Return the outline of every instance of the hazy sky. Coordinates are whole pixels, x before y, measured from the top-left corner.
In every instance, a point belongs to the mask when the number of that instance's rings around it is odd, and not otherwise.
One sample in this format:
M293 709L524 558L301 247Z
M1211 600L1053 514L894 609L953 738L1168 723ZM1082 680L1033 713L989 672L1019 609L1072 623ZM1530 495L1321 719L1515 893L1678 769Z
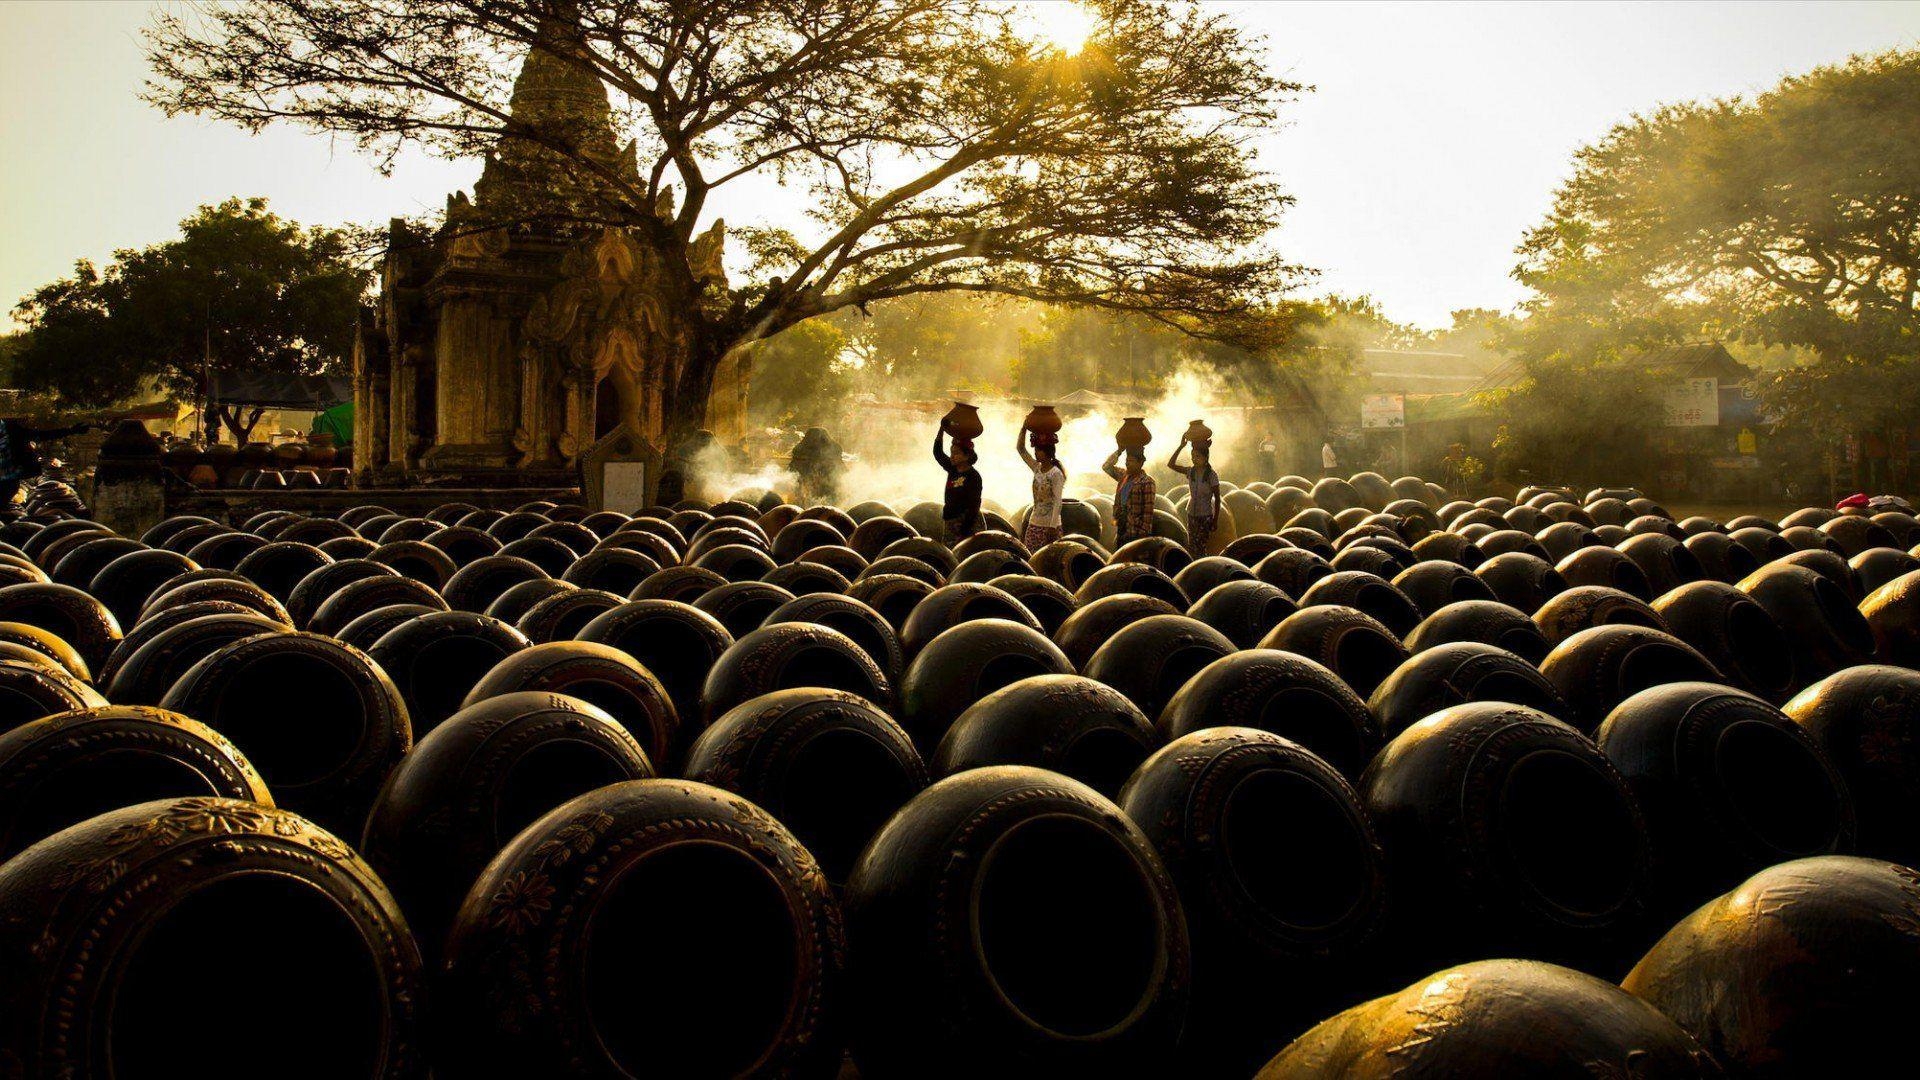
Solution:
M1222 5L1264 35L1273 67L1317 89L1286 112L1290 124L1263 140L1263 159L1298 199L1279 237L1290 257L1324 271L1312 292L1372 293L1396 318L1441 326L1456 307L1509 307L1522 293L1508 276L1521 232L1541 216L1575 149L1634 112L1671 101L1751 92L1811 66L1920 41L1920 3L1410 4L1236 2ZM5 305L69 269L73 260L165 239L197 205L233 195L264 195L281 214L307 223L372 222L443 206L446 192L471 184L479 165L407 156L392 177L381 177L349 147L288 129L257 137L194 119L166 120L135 97L145 73L138 34L152 6L142 0L38 3L0 2L0 299ZM756 219L758 202L717 208L735 225Z

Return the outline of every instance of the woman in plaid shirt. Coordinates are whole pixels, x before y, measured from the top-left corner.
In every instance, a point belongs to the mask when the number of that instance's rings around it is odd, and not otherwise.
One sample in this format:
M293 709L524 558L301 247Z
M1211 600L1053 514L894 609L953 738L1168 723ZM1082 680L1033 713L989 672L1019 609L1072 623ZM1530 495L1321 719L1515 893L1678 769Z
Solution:
M1103 464L1103 470L1117 482L1113 513L1117 531L1117 546L1154 533L1154 514L1157 489L1155 481L1144 470L1144 452L1139 449L1125 449L1125 471L1117 466L1123 450L1117 449Z

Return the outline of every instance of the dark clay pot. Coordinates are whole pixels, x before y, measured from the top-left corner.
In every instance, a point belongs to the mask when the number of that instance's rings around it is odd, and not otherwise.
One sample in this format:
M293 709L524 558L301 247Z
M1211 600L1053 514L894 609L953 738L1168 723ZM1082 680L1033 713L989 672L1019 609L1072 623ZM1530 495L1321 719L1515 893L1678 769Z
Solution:
M1795 686L1806 686L1844 668L1870 662L1875 642L1870 626L1839 585L1807 567L1776 563L1764 567L1737 586L1762 606L1787 637L1792 649Z
M793 598L793 594L775 585L757 581L733 581L705 592L692 601L693 605L721 622L736 639L759 627L772 612Z
M707 674L700 693L702 725L709 724L734 707L770 692L799 687L816 687L851 692L885 710L893 703L893 683L857 642L838 631L813 623L794 622L767 625L742 636L717 659Z
M958 560L951 549L937 539L914 535L900 537L887 544L878 554L870 558L870 564L884 558L901 557L916 559L932 568L943 577L953 571L958 564Z
M578 558L562 575L563 579L584 589L602 590L623 598L631 594L642 582L661 569L661 565L645 553L625 548L603 548Z
M1036 573L1055 581L1070 590L1076 590L1091 576L1106 565L1106 560L1089 546L1080 542L1062 539L1048 544L1034 552L1031 563Z
M1085 675L1111 687L1130 699L1147 717L1158 717L1168 701L1203 667L1237 650L1235 643L1203 622L1181 615L1155 615L1126 624L1101 644L1081 669Z
M772 814L795 833L836 888L843 885L862 849L893 813L929 782L928 769L905 731L880 709L856 694L802 686L761 695L730 710L702 732L689 751L684 771L687 778L735 792Z
M1849 603L1857 604L1864 599L1865 593L1851 563L1844 557L1834 552L1821 549L1809 549L1795 552L1777 561L1785 565L1805 567L1830 580L1844 592Z
M1476 545L1466 538L1457 534L1437 532L1421 539L1411 546L1418 560L1452 562L1471 570L1478 566L1485 558L1485 553Z
M1528 707L1562 720L1571 719L1572 711L1557 689L1531 663L1506 650L1478 642L1457 642L1439 645L1416 654L1400 666L1373 694L1367 704L1387 740L1442 709L1473 702L1503 702Z
M290 813L235 799L195 797L144 803L92 818L24 852L0 867L0 905L20 916L0 926L0 950L12 958L0 971L0 1039L18 1076L173 1076L188 1057L196 1075L422 1078L428 1070L417 1036L421 962L405 922L386 889L345 842ZM186 1051L179 1033L203 1022L210 1002L219 1002L223 1035ZM61 1013L58 1004L68 992L114 1005ZM288 1039L287 1016L299 1015L325 1038ZM234 972L256 972L254 993L235 993Z
M120 556L131 552L152 550L151 546L136 540L109 534L76 533L74 546L66 548L58 557L47 576L55 583L85 589L99 570Z
M872 561L856 578L856 582L869 578L886 575L902 575L916 578L936 588L947 583L946 573L920 558L901 555L886 555Z
M1254 576L1280 589L1296 600L1316 581L1334 572L1328 560L1312 552L1297 547L1276 551L1261 560L1253 569Z
M1299 598L1299 605L1304 608L1327 605L1342 605L1360 610L1382 623L1398 638L1411 632L1421 621L1421 613L1408 597L1384 579L1374 574L1355 571L1338 571L1315 581Z
M1471 962L1426 976L1404 990L1345 1010L1298 1038L1259 1072L1255 1080L1294 1080L1305 1077L1339 1077L1345 1080L1397 1080L1404 1077L1519 1077L1542 1078L1632 1077L1636 1080L1711 1080L1722 1075L1720 1068L1692 1037L1655 1008L1610 983L1575 970L1530 960L1507 959Z
M1181 610L1191 604L1191 598L1163 571L1149 564L1114 562L1088 577L1076 591L1076 599L1083 605L1095 600L1123 593L1135 593L1160 599Z
M931 763L934 776L948 776L968 769L999 765L1028 765L1067 775L1111 797L1160 742L1150 719L1122 693L1095 679L1063 674L1028 677L990 693L969 707L944 734Z
M1884 665L1864 665L1841 671L1803 690L1784 709L1816 742L1843 777L1856 805L1859 853L1912 866L1920 862L1920 672Z
M610 646L584 641L567 641L533 645L506 656L475 684L466 696L462 710L501 695L533 690L577 697L606 711L634 737L650 759L664 769L684 740L682 720L662 683L633 657Z
M1315 660L1334 672L1360 696L1368 695L1410 655L1388 628L1356 608L1333 605L1303 608L1284 620L1258 646L1263 649L1280 649Z
M895 631L877 611L850 597L832 593L816 593L798 596L770 614L763 625L786 623L809 623L831 627L855 641L880 668L890 682L897 681L905 666L904 654Z
M1054 639L1077 669L1085 666L1097 649L1123 627L1145 618L1160 615L1178 615L1181 611L1162 599L1136 593L1120 593L1082 603L1055 632Z
M53 665L35 660L0 659L0 734L50 715L107 705L107 699L68 672Z
M1759 560L1748 549L1721 532L1703 532L1689 537L1685 542L1685 550L1696 560L1703 578L1730 584L1737 583L1759 567Z
M1671 632L1664 619L1644 600L1631 594L1605 586L1577 586L1558 595L1535 612L1533 619L1549 648L1580 631L1596 626L1615 624L1636 625Z
M959 624L935 637L911 661L901 681L899 721L929 757L953 722L969 707L999 688L1036 675L1073 673L1072 665L1062 650L1033 627L1001 619L976 619Z
M1549 556L1546 550L1533 536L1531 529L1508 528L1496 527L1493 531L1480 537L1475 543L1488 558L1513 553L1522 553L1545 559Z
M1174 576L1175 583L1186 595L1196 598L1204 595L1216 586L1231 581L1249 581L1255 579L1246 566L1234 560L1220 556L1209 556L1195 560L1184 567Z
M153 708L105 705L52 715L0 734L0 863L42 839L79 822L122 807L175 796L214 795L273 805L264 781L232 744L205 726L186 717Z
M186 556L162 549L151 549L121 554L95 574L86 589L105 605L124 628L136 620L147 599L165 583L197 570L199 566Z
M295 586L311 572L334 562L333 558L312 545L290 542L272 542L249 553L233 567L235 572L257 584L284 603L290 596Z
M812 594L833 594L844 593L851 583L847 576L828 566L805 561L780 566L768 572L762 580L785 589L797 596Z
M1251 649L1283 620L1299 608L1281 589L1258 580L1235 580L1216 586L1199 597L1187 610L1187 615L1211 627L1225 636L1239 649Z
M735 641L719 620L687 604L669 600L636 600L600 614L579 631L575 640L610 646L632 657L660 680L674 705L676 716L690 720L700 715L700 692L709 670Z
M1777 704L1786 700L1796 688L1791 644L1764 608L1734 586L1717 581L1698 581L1680 587L1659 598L1653 606L1671 633L1700 651L1720 671L1728 683Z
M919 534L914 527L898 517L883 515L863 521L844 537L824 540L829 544L844 544L868 559L874 559L891 545L910 538L918 538Z
M1662 534L1645 534L1632 537L1618 545L1617 550L1635 563L1646 577L1652 597L1657 598L1681 586L1707 576L1690 549L1673 537Z
M636 586L628 595L630 600L670 600L690 604L708 591L728 583L727 579L712 571L692 566L674 566L664 568Z
M1335 572L1360 571L1389 580L1416 561L1411 555L1403 557L1394 551L1370 544L1350 543L1340 549L1329 563Z
M1868 595L1898 578L1920 569L1920 560L1907 552L1882 548L1876 548L1862 553L1848 561L1864 594Z
M185 576L162 586L146 603L129 633L143 625L162 612L187 605L212 601L229 603L244 607L291 628L294 624L291 614L276 598L251 582L236 577L208 578L186 581ZM232 572L203 570L198 572L228 574Z
M1411 602L1423 619L1449 604L1467 600L1493 601L1495 597L1491 589L1466 567L1452 562L1429 559L1415 564L1398 573L1391 582Z
M445 969L435 994L440 1031L436 1075L454 1079L508 1076L567 1077L738 1075L831 1077L840 1064L841 1041L835 1028L843 942L837 906L825 875L794 835L754 804L718 788L688 781L645 779L615 784L572 799L530 825L489 864L466 898L447 943Z
M106 606L80 590L52 582L25 582L0 587L0 623L23 623L41 628L80 652L88 667L100 668L121 637L121 627Z
M1651 857L1647 832L1625 781L1590 740L1544 713L1516 705L1486 702L1452 707L1404 730L1376 756L1359 783L1361 795L1387 853L1395 896L1419 897L1420 901L1395 907L1395 962L1420 969L1476 956L1522 956L1606 968L1621 961L1621 939L1643 918L1650 881Z
M919 603L933 592L936 587L921 579L901 574L886 574L869 577L864 575L849 587L847 595L866 604L881 614L899 633Z
M534 643L572 640L589 623L599 615L621 606L627 602L621 595L597 589L582 587L540 600L515 622L514 627Z
M780 530L773 540L770 553L777 562L789 564L814 547L847 544L850 538L823 521L802 519L793 522ZM913 534L911 528L900 522L905 531L891 533L888 541ZM868 533L867 543L872 544L877 531ZM855 550L865 553L864 549L856 546Z
M495 855L524 828L568 799L611 784L654 776L653 766L635 739L605 711L574 697L542 692L522 692L491 698L459 711L432 729L394 770L369 815L360 850L393 891L426 957L436 958L468 888ZM477 618L459 612L453 618Z
M1079 782L1032 767L999 766L968 771L936 783L911 800L875 838L857 865L847 890L854 1057L862 1076L878 1080L899 1077L961 1078L985 1075L1142 1077L1168 1075L1187 1006L1190 951L1177 893L1148 840L1114 804Z
M1920 570L1901 576L1875 590L1858 606L1872 636L1874 659L1881 663L1913 668L1920 667Z
M1526 614L1531 614L1553 597L1573 585L1542 557L1524 552L1510 552L1491 557L1476 568L1475 573L1492 591L1496 599Z
M524 633L489 616L453 611L432 613L405 621L387 632L365 651L391 677L406 703L415 739L422 737L460 709L470 690L502 660L532 645Z
M1570 521L1561 521L1541 529L1536 535L1536 539L1549 561L1557 563L1581 548L1601 544L1589 525Z
M1759 566L1791 554L1796 550L1793 544L1781 537L1777 531L1754 526L1736 529L1729 534L1729 538L1747 550Z
M82 682L91 682L93 678L91 668L77 649L56 635L39 627L20 622L0 621L0 642L38 653L53 661L55 665Z
M246 613L212 613L174 620L157 620L143 624L122 641L122 646L104 667L103 689L110 700L123 705L157 705L187 671L205 657L237 641L255 636L288 632L290 628L258 614ZM297 687L284 687L279 693L298 693ZM278 698L278 694L259 703L265 705Z
M1546 656L1549 647L1537 624L1516 609L1493 600L1466 600L1448 604L1423 620L1405 640L1407 651L1417 654L1437 646L1453 642L1478 642L1496 646L1536 664Z
M569 583L550 578L536 578L509 587L486 608L485 615L510 625L515 624L539 603L556 595L578 591L577 587Z
M350 623L369 612L396 605L422 606L437 610L448 610L447 602L428 584L405 577L392 578L375 576L348 583L323 602L309 622L307 629L314 633L340 635Z
M1257 728L1282 737L1310 750L1349 777L1357 776L1382 742L1380 730L1366 703L1332 672L1320 664L1296 654L1269 649L1250 649L1216 660L1189 680L1159 714L1158 725L1163 740L1175 741L1194 732L1217 727Z
M1892 531L1872 519L1848 515L1835 518L1819 526L1819 530L1835 543L1844 557L1851 558L1873 548L1902 549L1908 545L1901 544Z
M689 564L711 570L733 582L758 580L777 565L773 558L760 548L745 544L726 544L713 547L697 555L689 554Z
M1677 917L1765 866L1801 857L1852 852L1855 829L1854 807L1843 779L1811 737L1779 710L1745 691L1710 683L1677 683L1651 688L1628 699L1612 712L1596 734L1598 745L1627 780L1646 821L1654 852L1655 904L1668 918Z
M291 591L284 606L284 612L294 627L306 629L325 601L351 582L373 577L400 576L391 567L363 558L348 558L319 567L302 578Z
M536 563L513 556L490 554L459 569L449 577L441 588L441 594L452 610L482 613L509 588L527 581L540 579L549 576Z
M1920 1001L1920 950L1914 949L1913 913L1920 908L1920 878L1908 867L1866 859L1829 856L1792 861L1766 869L1677 923L1624 978L1622 986L1687 1029L1735 1076L1761 1078L1879 1075L1908 1053L1908 1030Z
M901 644L910 660L939 634L968 621L994 619L1013 621L1040 631L1040 623L1007 592L983 583L956 583L939 587L918 602L902 627L900 634Z
M367 558L390 566L403 576L430 586L437 591L444 590L462 568L443 552L421 541L415 540L392 541L383 538L381 546ZM485 562L489 556L475 562Z
M1014 574L995 578L992 584L1015 598L1034 618L1046 633L1054 633L1079 606L1073 593L1055 581L1032 574Z
M247 555L267 545L268 541L254 534L242 532L229 532L204 539L186 551L187 556L204 567L235 569Z
M438 531L424 538L424 542L444 552L457 564L463 566L476 560L500 552L505 544L500 538L482 530L466 526L452 526Z
M1575 712L1570 722L1583 732L1592 733L1619 703L1649 687L1676 682L1724 682L1723 676L1703 654L1673 635L1645 627L1615 624L1590 628L1564 640L1540 663L1540 671L1553 683Z
M1612 588L1649 601L1657 594L1638 564L1611 547L1594 546L1579 549L1560 561L1555 568L1568 587L1597 586Z
M1385 858L1351 786L1328 764L1298 745L1268 732L1241 727L1216 727L1184 736L1153 754L1127 784L1117 801L1158 850L1180 893L1193 948L1194 1003L1182 1038L1181 1074L1244 1077L1300 1030L1363 986L1363 958L1387 911Z
M161 702L160 707L194 717L231 740L266 779L278 805L348 833L358 830L387 773L413 743L404 701L386 674L362 652L318 634L281 632L241 638L200 659L177 680Z

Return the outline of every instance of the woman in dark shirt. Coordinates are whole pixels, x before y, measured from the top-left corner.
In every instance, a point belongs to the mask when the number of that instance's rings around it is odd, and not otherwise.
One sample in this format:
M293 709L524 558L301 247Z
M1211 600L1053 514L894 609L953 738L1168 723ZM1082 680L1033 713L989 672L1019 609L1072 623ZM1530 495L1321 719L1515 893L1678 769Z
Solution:
M970 441L955 439L951 457L942 446L948 433L947 421L943 418L933 444L933 455L936 461L947 473L943 503L943 517L949 546L979 531L981 526L980 509L982 497L982 481L974 467L975 457Z

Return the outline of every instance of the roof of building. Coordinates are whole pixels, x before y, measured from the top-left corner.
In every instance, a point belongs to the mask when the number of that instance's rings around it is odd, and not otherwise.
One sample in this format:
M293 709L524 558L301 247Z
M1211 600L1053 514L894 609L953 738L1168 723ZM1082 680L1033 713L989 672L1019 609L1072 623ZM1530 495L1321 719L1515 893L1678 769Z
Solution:
M1624 366L1637 366L1659 375L1677 378L1715 378L1727 383L1745 382L1754 378L1755 370L1735 359L1718 340L1708 340L1660 346L1630 354L1619 362ZM1488 390L1516 385L1525 377L1525 366L1519 359L1512 359L1501 364L1471 389Z

